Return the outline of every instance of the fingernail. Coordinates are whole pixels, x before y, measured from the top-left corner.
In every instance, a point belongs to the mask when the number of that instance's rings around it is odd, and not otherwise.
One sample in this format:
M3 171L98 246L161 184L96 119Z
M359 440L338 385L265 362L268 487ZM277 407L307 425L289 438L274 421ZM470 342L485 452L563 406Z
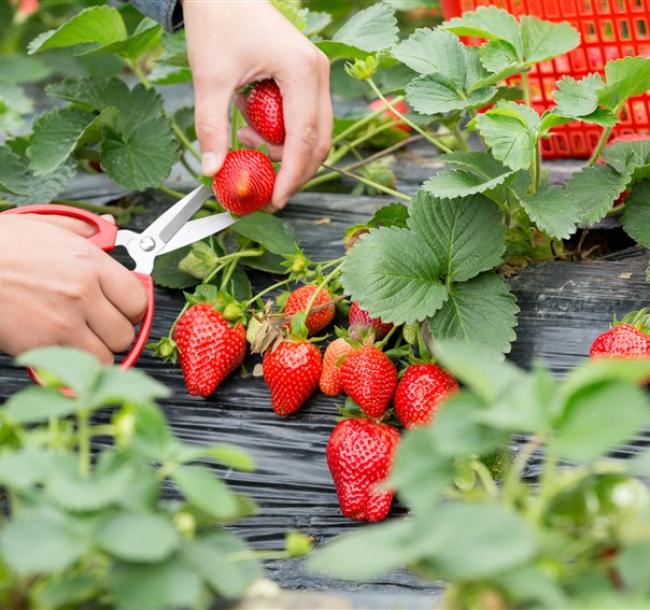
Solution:
M202 173L207 176L212 176L216 173L219 168L219 158L215 153L211 152L203 153L202 160Z

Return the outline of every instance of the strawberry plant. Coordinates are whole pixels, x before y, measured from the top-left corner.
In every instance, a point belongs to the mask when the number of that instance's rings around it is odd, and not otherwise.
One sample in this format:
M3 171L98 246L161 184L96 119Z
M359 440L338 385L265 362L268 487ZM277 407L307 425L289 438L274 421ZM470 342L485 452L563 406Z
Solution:
M650 376L650 360L601 359L583 364L558 383L540 363L529 374L506 362L500 362L488 351L454 341L436 343L435 352L441 363L463 382L464 389L450 397L431 425L406 432L399 445L388 480L376 492L394 490L410 512L410 516L341 536L317 552L311 559L312 569L338 578L369 580L404 565L421 577L447 581L441 608L593 608L646 607L650 601L648 562L650 555L650 492L638 477L650 476L650 454L647 450L625 460L609 453L649 424L648 394L637 385ZM508 451L523 435L525 440L511 458ZM328 446L328 459L335 459L337 441L332 435L332 457ZM337 487L351 483L337 479ZM384 459L378 450L376 460Z
M139 371L100 366L93 357L65 348L43 348L21 355L17 364L36 368L46 387L30 387L12 396L0 410L0 485L3 491L5 517L0 527L0 606L13 609L116 608L123 610L209 608L215 598L240 598L250 584L262 574L255 552L222 526L255 512L255 502L234 492L203 463L211 461L233 469L250 470L255 467L250 456L233 446L221 445L194 446L174 439L156 399L168 396L166 388ZM297 552L295 532L289 550L264 556L289 556ZM91 446L100 446L97 453L91 452Z

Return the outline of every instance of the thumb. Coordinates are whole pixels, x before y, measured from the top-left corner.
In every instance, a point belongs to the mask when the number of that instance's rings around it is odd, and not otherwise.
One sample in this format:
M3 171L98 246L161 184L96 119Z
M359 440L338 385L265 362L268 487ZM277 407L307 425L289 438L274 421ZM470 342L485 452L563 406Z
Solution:
M228 151L229 127L228 113L230 100L233 90L232 86L226 85L223 81L219 82L214 79L207 78L195 81L195 123L197 136L202 154L202 171L205 176L213 176L220 168Z

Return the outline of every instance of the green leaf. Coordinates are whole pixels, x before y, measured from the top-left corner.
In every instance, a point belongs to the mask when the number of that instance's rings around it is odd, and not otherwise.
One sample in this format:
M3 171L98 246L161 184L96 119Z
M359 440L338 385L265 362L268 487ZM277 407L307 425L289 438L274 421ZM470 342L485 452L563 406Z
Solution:
M253 559L241 561L230 559L231 556L250 552L241 540L229 532L220 531L185 543L181 550L182 556L210 586L220 596L229 599L236 599L242 597L251 583L262 576L262 571L258 563Z
M56 503L67 510L76 511L91 511L107 507L119 500L124 495L129 493L129 488L133 478L133 470L127 465L102 474L95 473L87 477L81 475L76 468L70 471L63 469L56 469L51 473L46 482L47 493Z
M487 144L495 158L514 170L526 169L531 166L537 153L537 144L536 133L539 126L539 117L535 111L522 104L511 102L499 102L496 107L478 116L474 120L476 127Z
M161 516L154 514L132 514L121 512L110 518L97 532L97 543L102 549L118 559L134 562L156 563L169 557L178 545L179 541L178 532L170 522Z
M552 237L560 239L566 239L576 231L576 226L581 216L581 211L577 202L571 192L557 186L550 186L546 185L532 195L526 193L517 193L519 201L529 217L540 229Z
M118 562L112 567L108 580L109 589L116 602L117 610L157 610L175 608L195 608L203 593L201 580L198 574L185 563L175 558L171 558L163 562L150 565Z
M274 254L287 255L294 253L297 248L297 236L292 226L286 222L270 214L262 212L256 212L239 219L232 225L232 229L239 234L262 245L265 249Z
M125 39L127 34L123 19L120 14L115 8L107 6L94 6L81 11L68 20L57 29L44 32L29 43L28 48L29 55L50 49L75 46L86 43L92 43L103 45Z
M646 180L636 185L632 192L625 201L625 208L622 219L623 227L627 234L642 245L646 247L650 247L650 181Z
M166 288L175 289L182 289L189 288L198 284L200 280L180 270L178 266L180 262L192 248L188 246L156 257L152 276L156 285Z
M494 272L486 272L471 280L454 286L445 304L429 320L429 327L435 339L458 339L481 345L496 353L509 353L511 343L517 337L513 329L517 324L516 315L519 311L515 298L506 282Z
M161 398L168 397L171 393L169 389L140 370L132 369L124 369L114 366L103 370L90 399L90 405L94 408L112 405L118 405L126 403L135 404L146 404Z
M49 77L52 73L52 68L39 58L31 57L21 54L10 54L0 57L0 82L15 84L33 82L37 82Z
M400 203L393 203L381 207L373 216L368 223L368 226L373 227L377 227L384 226L388 227L407 228L407 223L409 215L409 208Z
M607 85L598 91L599 103L617 112L629 97L641 95L650 89L650 58L640 57L626 57L618 60L610 61L605 65L605 77Z
M435 30L428 28L419 28L410 37L394 47L392 54L400 61L413 70L423 75L435 73L454 83L457 87L463 89L466 83L466 58L465 47L456 36L443 30Z
M241 515L239 503L235 495L222 480L207 468L196 466L181 466L171 476L185 497L187 502L209 515L221 521L227 521L236 519Z
M650 542L645 541L643 542L636 542L625 547L616 560L616 564L621 573L622 579L626 589L635 591L637 594L646 596L650 595L650 582L647 577L647 568L650 563Z
M408 230L386 227L372 230L369 234L363 235L346 256L341 279L346 292L374 317L397 324L408 323L424 319L438 310L447 298L447 290L440 280L440 262L436 260L427 243L419 235Z
M634 436L648 421L648 400L643 390L632 385L617 381L588 387L574 395L567 403L563 417L556 424L556 432L550 443L554 451L564 458L582 461L590 460L606 454L610 450ZM616 405L616 416L612 418L612 405Z
M490 40L481 46L479 50L480 58L483 67L490 72L501 75L504 71L508 71L511 69L516 72L520 70L517 54L513 46L508 42L501 40Z
M22 354L16 358L16 364L31 367L39 371L44 371L72 390L79 396L87 396L95 385L101 372L101 365L95 357L87 353L72 348L51 346L31 350Z
M74 534L62 519L23 516L16 519L8 524L0 533L0 548L4 561L12 570L24 576L36 575L42 573L46 574L63 570L77 561L87 551L87 543Z
M563 116L572 117L581 117L592 113L598 108L598 90L604 86L604 82L601 76L597 74L591 74L578 81L571 77L565 76L557 82L557 88L552 94L556 101L557 105L556 111Z
M397 40L398 29L394 11L389 5L378 3L356 13L332 36L333 41L343 43L370 52L380 51L394 44Z
M93 55L114 53L132 62L145 53L155 48L160 44L163 30L159 25L149 18L144 18L138 25L134 33L123 40L119 40L79 53L81 55Z
M309 571L343 579L365 581L375 578L389 571L408 564L414 555L412 543L415 539L413 525L406 519L391 521L378 525L356 530L351 534L338 537L318 550L308 560Z
M11 84L5 84L0 81L0 109L9 110L21 115L33 112L34 108L34 104L31 98L27 95L22 87Z
M630 179L630 173L622 174L609 165L596 165L591 167L587 167L571 176L566 182L566 186L568 193L577 204L580 211L580 217L583 222L588 223L596 222L605 216L612 207L617 198L623 193Z
M12 422L20 424L27 424L47 421L51 418L61 418L72 414L81 406L73 399L66 396L56 389L33 386L25 389L11 396L4 405L4 411L6 415Z
M17 489L27 489L37 483L41 482L46 478L48 471L48 467L51 462L51 453L38 449L25 448L12 452L7 452L0 455L0 484Z
M286 273L286 269L283 265L284 257L267 252L265 252L262 256L246 258L243 259L241 264L248 268L254 269L277 275L281 275Z
M160 462L164 461L173 447L173 438L162 410L158 407L152 404L140 404L135 410L134 449L139 453L152 460Z
M635 178L649 177L645 175L638 176L637 169L644 169L650 161L650 139L645 140L616 142L606 147L602 155L603 160L610 164L614 169L620 173L625 174L632 171Z
M520 20L521 35L524 57L527 64L535 64L569 52L580 44L580 36L577 30L565 21L557 23L542 20L530 15L523 15Z
M40 608L53 608L81 606L83 602L87 602L100 596L102 584L97 576L88 574L82 574L68 573L47 581L34 592L36 606Z
M514 387L522 382L525 374L512 364L485 347L471 341L451 340L440 339L435 341L434 350L436 357L442 364L448 370L486 403L492 403L504 396Z
M386 484L397 491L398 497L412 510L416 512L424 512L429 510L437 504L443 491L453 483L454 469L452 460L441 452L437 445L436 439L432 433L432 427L412 430L402 437L395 456L389 479Z
M178 144L173 134L170 120L165 117L158 117L147 121L127 135L123 135L110 131L102 144L101 155L102 166L108 176L125 187L139 190L160 185L168 176L179 155Z
M480 89L467 95L450 80L438 74L429 74L413 79L407 86L406 90L408 103L418 112L429 115L442 114L452 111L479 107L488 103L493 97L497 90L493 87Z
M441 28L451 31L460 36L474 36L491 40L502 40L510 44L521 59L522 55L522 45L519 25L513 16L506 11L495 7L480 7L475 11L464 12L462 16L450 20L442 24Z
M318 48L333 62L339 59L364 59L368 57L370 53L345 43L328 40L322 40L315 43Z
M440 266L440 274L456 282L462 282L498 265L505 250L505 228L500 210L490 201L481 195L458 200L441 200L424 191L418 191L414 199L409 222L410 228L421 236L434 254L434 258Z
M437 197L450 199L478 194L491 190L501 185L513 172L487 153L475 152L457 152L442 156L442 160L457 169L439 171L424 182L422 188Z
M88 139L89 134L94 132L99 140L99 129L106 119L108 109L99 115L92 114L75 107L66 107L53 110L40 116L34 123L28 154L31 160L31 166L36 174L45 174L54 170L67 160L79 143Z
M220 444L200 449L203 456L213 459L227 467L242 471L250 472L255 470L255 463L253 459L247 452L236 446L224 444Z
M226 292L233 296L234 299L238 301L249 301L253 296L251 283L245 271L239 267L236 267L225 287Z

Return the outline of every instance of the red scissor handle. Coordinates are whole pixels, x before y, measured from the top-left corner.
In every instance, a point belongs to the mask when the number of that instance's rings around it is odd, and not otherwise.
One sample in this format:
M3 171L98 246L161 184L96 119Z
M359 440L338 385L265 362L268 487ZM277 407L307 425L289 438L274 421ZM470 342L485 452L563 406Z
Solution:
M91 212L70 206L52 204L21 206L1 213L18 215L31 214L56 215L78 219L87 223L95 229L95 234L87 239L105 252L114 250L117 233L117 226L98 215ZM151 276L134 271L136 277L144 287L148 295L148 304L136 338L130 350L119 366L123 368L129 368L135 365L146 345L150 335L154 317L154 288ZM29 368L30 375L37 383L42 384L35 372Z

